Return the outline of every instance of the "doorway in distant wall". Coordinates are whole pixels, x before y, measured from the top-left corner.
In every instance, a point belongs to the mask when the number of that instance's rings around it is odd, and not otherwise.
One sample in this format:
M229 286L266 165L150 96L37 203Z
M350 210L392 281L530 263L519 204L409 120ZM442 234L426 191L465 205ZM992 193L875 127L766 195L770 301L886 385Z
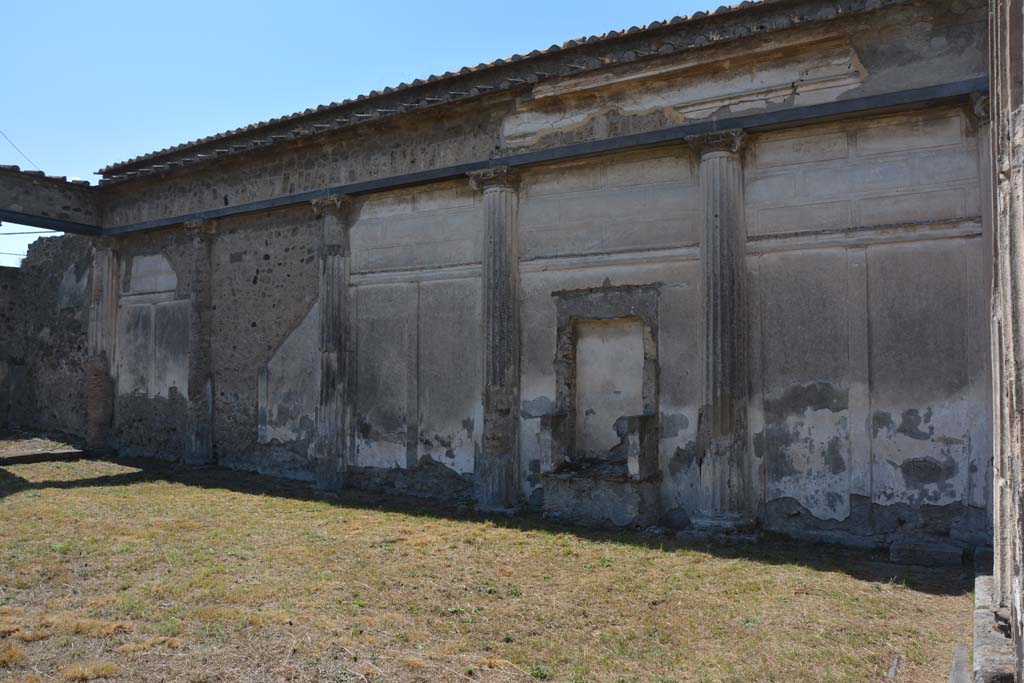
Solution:
M547 424L551 457L546 466L547 471L594 470L602 476L628 476L630 442L635 448L641 439L651 447L658 420L658 382L657 329L658 285L604 286L590 289L555 292L557 313L556 390L557 413Z

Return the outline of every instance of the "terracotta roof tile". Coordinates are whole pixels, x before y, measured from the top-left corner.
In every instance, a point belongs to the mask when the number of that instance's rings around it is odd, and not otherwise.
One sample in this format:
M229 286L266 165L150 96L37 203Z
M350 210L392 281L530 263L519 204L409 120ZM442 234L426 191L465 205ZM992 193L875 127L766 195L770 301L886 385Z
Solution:
M687 41L653 41L647 50L635 46L619 54L607 54L598 58L587 54L594 44L605 44L611 49L617 40L634 43L658 36L661 31L679 31L712 15L699 11L688 17L676 16L671 19L598 35L567 40L562 44L469 67L362 94L354 98L319 106L197 139L106 166L97 172L105 176L101 184L166 170L168 163L151 163L164 157L179 157L175 161L182 165L321 133L403 113L424 109L548 79L667 53L689 49L767 29L758 26L735 30L731 35L695 33ZM799 0L745 0L737 5L724 5L714 11L713 17L776 4L794 3ZM844 11L825 6L811 16L789 16L785 19L790 25L835 16ZM852 5L864 10L904 1L900 0L834 0ZM525 73L517 66L526 61L542 61L544 70ZM451 80L450 90L439 91L437 85ZM564 52L581 51L579 58L563 57ZM210 145L220 141L223 147L210 150ZM284 130L289 121L301 125ZM482 82L478 80L493 73L492 80ZM248 136L247 140L228 140ZM301 121L310 117L317 121Z
M0 164L0 171L12 172L23 175L36 177L58 182L67 183L79 186L90 186L90 182L87 180L76 179L68 181L66 176L56 176L46 175L43 171L35 170L22 169L17 165L6 165Z

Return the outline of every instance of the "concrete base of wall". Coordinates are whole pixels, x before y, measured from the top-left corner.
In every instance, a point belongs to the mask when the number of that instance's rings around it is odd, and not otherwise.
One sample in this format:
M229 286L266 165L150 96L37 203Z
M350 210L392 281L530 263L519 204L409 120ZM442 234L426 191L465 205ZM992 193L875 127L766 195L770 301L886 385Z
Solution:
M1013 645L1008 633L1008 625L999 620L994 610L993 601L992 551L979 551L975 554L975 605L973 621L973 683L1014 683L1014 661Z
M468 503L473 502L473 475L463 475L428 457L423 457L416 467L407 469L400 468L350 467L345 471L345 487L365 491L421 497L453 502Z
M659 523L659 494L660 480L655 478L639 481L626 478L607 478L580 473L543 474L544 498L543 512L546 518L583 526L610 528L645 528Z

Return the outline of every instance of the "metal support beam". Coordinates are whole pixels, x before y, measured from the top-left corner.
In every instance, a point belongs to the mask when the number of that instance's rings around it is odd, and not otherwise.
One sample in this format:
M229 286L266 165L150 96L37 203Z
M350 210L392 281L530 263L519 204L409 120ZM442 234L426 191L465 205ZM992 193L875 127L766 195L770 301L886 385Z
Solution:
M988 78L977 78L934 86L721 119L715 119L653 131L604 139L377 179L352 183L209 210L107 228L40 215L0 209L0 220L53 230L86 235L116 235L161 229L190 222L245 215L303 204L334 195L356 195L464 177L468 174L496 167L518 168L569 160L645 147L686 142L687 138L722 130L739 128L751 131L798 125L830 119L917 107L940 102L960 99L988 90Z
M0 221L6 221L23 225L70 233L96 236L103 235L103 230L100 226L85 224L44 216L28 214L10 210L0 209Z

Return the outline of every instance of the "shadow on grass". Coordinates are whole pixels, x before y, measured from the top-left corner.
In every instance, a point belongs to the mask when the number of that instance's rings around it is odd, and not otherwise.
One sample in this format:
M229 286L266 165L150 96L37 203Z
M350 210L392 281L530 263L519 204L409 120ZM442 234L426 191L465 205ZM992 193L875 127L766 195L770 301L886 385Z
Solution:
M819 571L843 573L860 580L882 583L898 583L918 591L939 595L962 595L973 590L972 573L965 567L925 569L891 563L884 552L847 548L794 540L778 535L766 534L759 544L724 545L676 541L672 534L648 534L632 531L607 531L570 526L549 521L536 513L524 512L515 516L489 515L477 512L469 505L405 496L349 490L334 495L317 491L308 483L210 466L196 467L147 459L118 457L111 454L60 450L56 451L0 456L0 499L27 490L68 489L96 487L120 487L149 482L166 482L250 494L320 502L346 508L404 513L413 516L476 522L489 521L500 527L528 532L568 533L589 541L622 544L669 552L686 549L707 553L720 558L749 560L769 565L799 565ZM135 472L68 480L29 481L5 469L10 466L51 462L74 462L83 458L135 468Z

